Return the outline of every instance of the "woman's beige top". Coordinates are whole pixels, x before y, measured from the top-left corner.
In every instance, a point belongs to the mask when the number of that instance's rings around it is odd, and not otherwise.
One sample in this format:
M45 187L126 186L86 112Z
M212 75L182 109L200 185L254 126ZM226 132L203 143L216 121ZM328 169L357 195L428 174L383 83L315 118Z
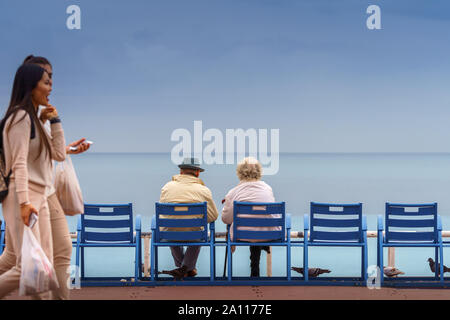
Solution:
M36 127L34 139L30 139L31 125L31 120L29 115L23 110L18 111L13 123L11 123L12 115L6 122L3 134L3 143L5 159L6 172L12 169L11 179L14 179L19 204L29 202L28 192L29 188L34 189L45 194L52 184L52 164L49 158L48 152L45 151L45 146L43 146L43 150L38 158L40 141L39 132ZM52 150L53 160L64 161L66 155L64 134L62 126L60 122L51 124L52 138L46 133L46 138L50 143ZM39 121L35 126L42 124Z

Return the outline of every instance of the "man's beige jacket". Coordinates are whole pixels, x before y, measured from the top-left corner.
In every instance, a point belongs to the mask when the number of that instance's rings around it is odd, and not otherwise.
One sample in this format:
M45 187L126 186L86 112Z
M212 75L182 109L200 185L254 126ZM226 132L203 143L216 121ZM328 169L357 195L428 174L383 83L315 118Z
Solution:
M172 180L162 187L159 203L192 203L207 202L207 219L208 223L215 221L218 217L218 212L215 204L212 198L212 194L209 188L206 187L202 180L191 175L187 174L180 174L172 177ZM198 226L190 228L161 228L161 231L192 231L199 230ZM192 216L171 216L170 218L178 218L182 219L200 217L199 216ZM167 216L161 216L161 218L168 218Z

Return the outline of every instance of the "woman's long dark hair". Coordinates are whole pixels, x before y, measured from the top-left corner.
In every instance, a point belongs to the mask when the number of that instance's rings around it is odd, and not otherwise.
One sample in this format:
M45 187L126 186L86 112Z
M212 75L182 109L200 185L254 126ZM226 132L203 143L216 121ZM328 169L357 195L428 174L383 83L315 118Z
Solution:
M23 63L24 64L28 63L44 65L50 65L51 67L51 64L48 59L44 58L46 57L30 55L26 57Z
M8 132L19 110L24 110L30 117L38 131L40 140L38 157L42 153L44 146L51 162L52 154L51 147L44 130L37 116L37 111L32 102L32 90L37 86L43 75L46 70L35 64L31 64L27 63L20 66L17 71L15 77L9 106L3 119L0 124L0 128L4 128L7 120L12 115L12 119L5 131ZM26 135L31 135L27 131ZM20 122L26 115L19 120Z

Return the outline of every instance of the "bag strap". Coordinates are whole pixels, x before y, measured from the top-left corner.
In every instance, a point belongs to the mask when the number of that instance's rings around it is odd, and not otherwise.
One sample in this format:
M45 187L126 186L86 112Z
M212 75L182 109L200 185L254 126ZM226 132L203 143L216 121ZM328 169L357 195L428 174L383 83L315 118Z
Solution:
M3 146L3 132L7 119L3 118L0 124L0 153L1 161L2 159L4 165L6 165L6 163ZM28 117L29 115L31 123L30 134L30 140L35 138L36 136L35 125L31 115L28 112ZM12 169L10 169L9 173L5 176L2 169L1 171L0 169L0 173L5 180L9 180L10 177L12 173Z

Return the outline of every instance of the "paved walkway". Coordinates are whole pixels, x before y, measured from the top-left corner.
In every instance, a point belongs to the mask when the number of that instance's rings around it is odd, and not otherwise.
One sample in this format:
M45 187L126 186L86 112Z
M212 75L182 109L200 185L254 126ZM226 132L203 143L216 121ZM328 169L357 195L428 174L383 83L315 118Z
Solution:
M216 286L208 287L202 286L194 287L87 287L77 290L72 290L71 295L71 300L450 300L450 289L399 289L391 288L373 289L371 290L364 287L333 287L303 286L299 287L283 286ZM7 300L26 299L28 298L19 297L16 292L6 298Z

